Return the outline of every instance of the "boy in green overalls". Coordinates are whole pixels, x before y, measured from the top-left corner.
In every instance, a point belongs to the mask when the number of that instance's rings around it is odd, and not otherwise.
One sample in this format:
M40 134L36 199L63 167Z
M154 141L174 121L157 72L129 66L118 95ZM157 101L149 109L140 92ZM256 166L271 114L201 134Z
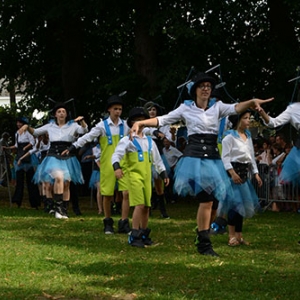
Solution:
M113 226L114 222L111 216L111 203L113 199L116 186L116 179L114 175L114 170L111 164L111 157L120 139L129 133L129 129L125 121L120 118L123 106L123 101L120 96L115 95L108 98L106 108L109 113L109 117L105 120L101 121L87 133L81 137L70 147L68 151L63 152L62 155L66 155L75 148L81 147L87 143L92 141L96 138L99 138L99 140L101 151L100 163L101 167L100 190L103 197L103 207L105 219L103 220L104 224L104 234L113 234L114 230ZM118 225L118 233L129 233L130 230L128 218L129 212L129 206L127 182L125 176L118 181L118 190L122 192L123 196L122 205L122 215ZM125 171L126 167L122 165Z
M133 140L126 136L120 140L112 156L111 162L115 171L115 175L118 180L122 179L124 175L122 166L120 164L121 160L125 157L127 175L129 195L129 203L131 207L134 207L132 218L132 231L128 238L129 244L136 247L145 247L145 245L150 245L153 243L149 237L150 231L148 227L149 212L151 207L152 179L152 174L151 169L152 163L167 187L169 183L169 179L167 176L167 172L155 143L153 143L151 137L145 135L142 133L133 138ZM149 118L148 112L141 107L134 107L129 113L129 117L127 121L128 126L131 127L133 122Z

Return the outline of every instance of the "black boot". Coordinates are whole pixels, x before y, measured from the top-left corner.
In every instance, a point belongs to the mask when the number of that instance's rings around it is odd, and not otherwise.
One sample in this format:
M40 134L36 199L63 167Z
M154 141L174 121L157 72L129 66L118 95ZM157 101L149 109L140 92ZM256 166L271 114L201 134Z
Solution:
M203 231L198 231L198 234L195 241L195 244L199 253L203 255L218 256L220 256L213 250L212 245L209 236L209 230L201 230Z
M144 248L145 246L142 240L142 230L132 229L131 233L128 237L128 241L129 245L136 247Z
M161 217L167 219L169 219L170 218L166 211L165 203L165 199L164 194L160 195L158 197L159 206L161 214Z
M55 207L54 202L52 198L46 198L47 206L47 210L49 214L54 214L55 212Z
M44 211L45 213L49 213L49 210L46 196L44 195L41 196L41 201L44 205Z
M128 234L131 230L129 223L129 221L127 217L126 219L122 220L121 218L118 222L118 233L123 233Z
M149 236L151 231L151 229L147 228L145 229L141 229L142 233L142 241L144 244L145 245L149 246L153 244L153 242Z
M211 224L210 233L211 234L222 234L226 233L227 220L221 217L217 217L213 223Z
M103 220L104 224L104 233L107 234L114 234L114 230L113 227L114 222L112 218L106 218Z
M69 207L69 201L63 201L63 210L65 215L68 216L67 212Z
M152 208L153 210L157 209L158 203L158 197L154 189L152 192L151 200Z
M60 219L68 219L68 215L67 217L65 206L64 208L63 194L54 194L55 212L55 218Z

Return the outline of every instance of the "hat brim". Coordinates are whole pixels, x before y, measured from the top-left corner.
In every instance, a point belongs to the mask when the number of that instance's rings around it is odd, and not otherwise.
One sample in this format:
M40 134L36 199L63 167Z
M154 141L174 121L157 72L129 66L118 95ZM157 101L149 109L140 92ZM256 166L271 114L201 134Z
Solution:
M128 127L130 127L131 129L132 125L133 124L131 124L134 119L138 117L145 117L143 118L148 119L150 118L149 115L145 114L147 113L143 114L139 113L131 116L127 119L127 123Z
M22 123L23 124L27 124L28 126L29 122L30 121L27 121L22 118L17 118L16 121Z
M190 90L190 94L193 98L194 97L196 93L196 89L199 84L203 82L207 82L211 83L212 87L211 86L211 91L215 89L214 88L216 84L216 82L212 77L208 76L207 77L203 77L200 79L194 82L194 83Z
M67 106L66 106L63 104L59 105L58 105L53 108L52 113L54 116L56 112L56 111L61 108L65 109L67 114L68 114L68 110Z

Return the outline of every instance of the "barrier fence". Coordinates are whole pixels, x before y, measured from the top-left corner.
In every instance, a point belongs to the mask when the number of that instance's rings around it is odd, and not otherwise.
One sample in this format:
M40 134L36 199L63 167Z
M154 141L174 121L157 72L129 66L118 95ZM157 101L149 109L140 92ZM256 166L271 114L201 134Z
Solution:
M291 204L294 203L293 205L295 209L299 209L298 204L300 204L299 197L299 185L292 184L281 184L279 180L278 181L279 176L278 169L277 165L258 164L259 174L263 182L262 187L258 187L256 180L252 178L253 187L254 186L263 208L265 210L270 207L274 203L287 203Z

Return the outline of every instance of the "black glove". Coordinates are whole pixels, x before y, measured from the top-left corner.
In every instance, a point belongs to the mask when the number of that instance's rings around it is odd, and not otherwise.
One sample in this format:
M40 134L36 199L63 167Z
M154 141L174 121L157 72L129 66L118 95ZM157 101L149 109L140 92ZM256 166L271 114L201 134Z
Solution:
M113 165L113 167L114 171L118 169L121 169L120 164L117 162L116 161Z
M76 152L76 147L73 145L72 145L66 149L70 152L68 153L75 154Z
M159 176L162 178L160 179L164 179L163 180L168 178L168 176L167 171L164 171L159 174Z

